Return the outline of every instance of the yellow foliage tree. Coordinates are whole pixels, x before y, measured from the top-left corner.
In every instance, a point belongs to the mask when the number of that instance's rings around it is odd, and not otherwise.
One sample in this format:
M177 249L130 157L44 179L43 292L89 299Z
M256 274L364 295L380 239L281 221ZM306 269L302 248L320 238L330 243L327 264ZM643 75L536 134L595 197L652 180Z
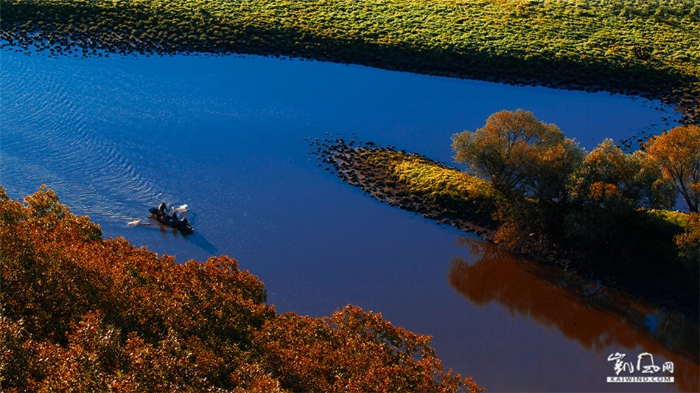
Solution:
M646 152L657 161L661 168L665 177L673 181L688 205L689 211L697 213L700 205L700 127L693 125L683 125L674 128L667 132L651 139L645 146Z
M517 191L524 195L530 195L540 199L560 199L566 177L579 165L584 153L573 140L567 139L561 131L553 124L545 124L540 121L530 112L518 109L517 111L502 111L492 114L487 120L485 126L473 132L467 130L452 137L452 147L456 154L455 161L469 165L470 172L484 177L491 181L495 188L507 194Z
M654 159L642 151L638 151L632 154L626 154L610 139L606 139L586 156L582 164L569 180L569 195L579 204L590 203L608 205L623 203L631 208L669 208L674 205L677 194L671 182L664 180L662 173Z
M692 213L688 216L688 220L685 231L674 238L675 242L679 249L679 255L697 267L700 263L700 213Z

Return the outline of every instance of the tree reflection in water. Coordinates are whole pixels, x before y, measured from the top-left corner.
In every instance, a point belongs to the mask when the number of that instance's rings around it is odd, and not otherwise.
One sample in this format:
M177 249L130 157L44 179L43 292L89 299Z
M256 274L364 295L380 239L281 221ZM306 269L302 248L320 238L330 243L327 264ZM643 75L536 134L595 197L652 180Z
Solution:
M451 261L448 277L449 285L477 305L485 305L494 301L506 307L512 315L528 317L541 325L555 327L567 338L578 341L585 348L601 353L610 347L623 347L632 350L639 347L674 364L676 385L682 391L700 391L698 358L699 342L698 324L680 313L664 311L619 292L555 268L521 260L490 243L471 237L460 237L458 243L462 246L468 246L475 262L470 264L463 257L455 256Z

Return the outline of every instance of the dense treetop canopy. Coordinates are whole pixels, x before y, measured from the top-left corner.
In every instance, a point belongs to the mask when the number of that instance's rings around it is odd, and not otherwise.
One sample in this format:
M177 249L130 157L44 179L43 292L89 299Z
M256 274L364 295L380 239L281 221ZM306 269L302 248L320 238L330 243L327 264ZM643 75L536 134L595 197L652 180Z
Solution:
M226 256L213 257L204 262L175 263L174 258L134 247L122 238L103 240L98 226L85 217L78 217L58 201L56 193L44 187L21 203L10 199L0 186L0 391L14 392L54 390L139 392L152 391L280 392L293 391L316 392L452 392L481 390L472 380L445 371L429 344L430 338L394 326L379 315L349 305L326 318L310 318L290 313L279 315L267 304L263 282L248 272L239 270L236 261Z
M516 252L548 259L594 272L597 276L610 275L619 283L626 279L620 274L632 266L647 266L648 271L658 271L663 264L667 279L687 288L686 295L697 289L697 280L684 277L697 277L699 249L697 209L700 187L700 128L693 125L682 125L652 139L640 151L625 153L610 140L605 140L589 153L564 136L555 125L541 123L530 111L498 111L488 118L484 127L454 135L452 142L456 161L466 164L468 172L486 179L506 196L495 203L493 215L497 228L494 239L502 245ZM686 200L690 214L665 210L675 206L679 192ZM632 287L643 281L639 276L624 285ZM663 282L658 274L646 276L651 281Z
M665 133L651 139L646 146L646 151L659 165L665 177L675 183L678 190L688 205L690 212L698 212L700 205L700 127L693 125L676 127Z

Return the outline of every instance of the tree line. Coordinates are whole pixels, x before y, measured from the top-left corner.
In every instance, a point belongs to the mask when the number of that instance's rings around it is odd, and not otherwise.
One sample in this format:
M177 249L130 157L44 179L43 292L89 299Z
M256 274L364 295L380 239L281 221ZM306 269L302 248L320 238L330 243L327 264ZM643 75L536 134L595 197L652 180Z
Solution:
M579 259L643 261L658 258L680 262L697 270L700 253L700 127L693 125L681 125L652 138L633 153L625 153L608 138L588 153L573 140L568 138L555 125L542 123L530 112L518 110L494 113L487 120L485 126L474 131L465 131L454 135L452 141L456 161L467 165L467 172L490 181L493 187L505 196L494 215L499 224L496 240L517 252L532 248L555 248L574 251ZM678 194L685 200L690 215L667 211L676 204ZM675 219L679 226L667 225Z
M205 262L175 263L174 257L135 247L121 237L103 240L100 228L86 217L78 217L58 201L56 193L44 187L21 202L11 200L0 185L0 363L0 391L7 392L58 391L84 392L103 391L128 392L196 391L229 392L481 392L472 379L445 370L429 344L431 338L394 326L380 315L349 305L329 317L313 318L290 313L276 314L274 306L267 305L264 283L247 271L240 271L236 261L226 256L212 257Z

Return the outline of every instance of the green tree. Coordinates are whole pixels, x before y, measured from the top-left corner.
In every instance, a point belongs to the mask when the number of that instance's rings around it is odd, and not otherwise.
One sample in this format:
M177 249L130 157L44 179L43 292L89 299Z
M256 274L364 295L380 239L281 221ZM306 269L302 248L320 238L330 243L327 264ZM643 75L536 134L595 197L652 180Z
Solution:
M606 139L587 155L579 168L570 178L568 186L570 195L576 205L585 204L598 204L602 206L610 206L615 205L618 209L620 204L624 204L632 208L655 208L660 209L673 207L677 193L672 183L665 180L659 167L651 157L642 151L638 151L632 154L626 154L610 139Z
M468 171L491 181L495 188L507 194L518 193L540 199L561 199L564 183L568 176L579 164L583 156L583 152L573 140L565 138L564 134L553 124L544 124L531 113L520 109L514 112L504 111L494 113L488 118L485 126L475 131L466 131L453 135L452 144L456 161L468 165Z
M641 208L651 208L660 209L672 207L675 203L677 192L673 184L664 178L658 165L646 153L639 151L627 155L608 138L587 155L578 170L571 175L567 185L569 202L564 216L563 229L564 235L583 252L587 252L611 255L624 249L631 255L641 248L636 233L642 228L647 228L647 233L652 233L654 227L649 222Z
M657 162L666 178L673 181L688 205L689 212L698 212L700 204L700 127L693 125L683 125L674 128L667 132L650 140L645 146L646 152Z

